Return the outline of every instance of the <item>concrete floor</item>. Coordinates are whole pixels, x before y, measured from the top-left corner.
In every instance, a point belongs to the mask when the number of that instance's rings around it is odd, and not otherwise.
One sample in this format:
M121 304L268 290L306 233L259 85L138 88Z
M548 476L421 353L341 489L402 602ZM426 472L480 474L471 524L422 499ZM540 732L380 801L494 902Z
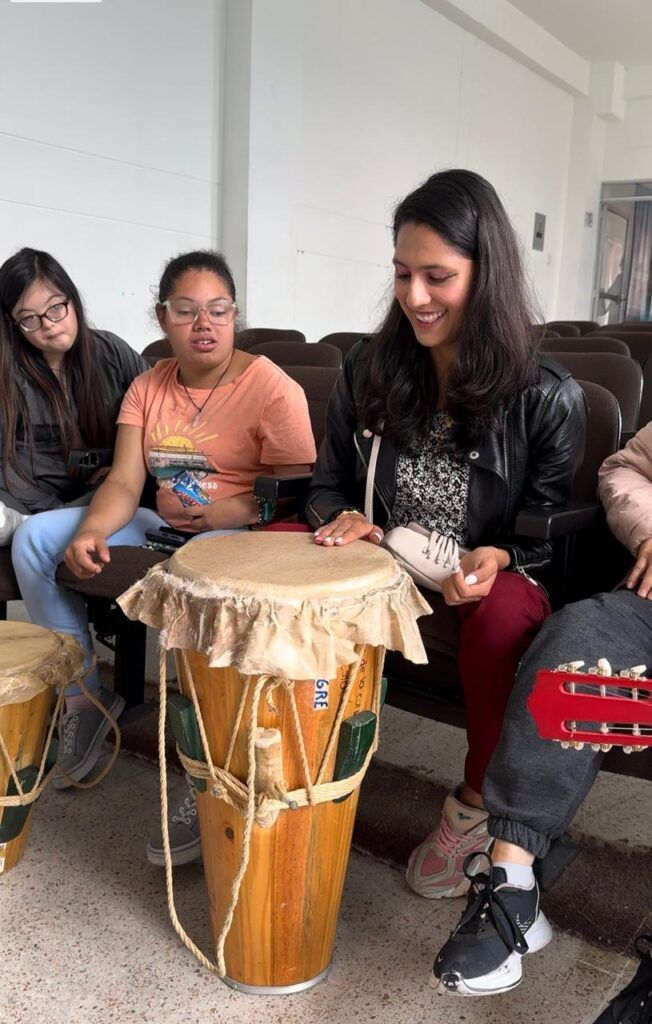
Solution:
M510 995L474 1000L437 996L427 985L432 956L448 935L462 908L460 899L433 905L407 892L400 871L359 852L352 853L332 971L327 979L309 992L287 997L253 997L231 991L203 969L181 945L167 919L163 873L147 864L143 847L158 810L158 772L152 764L123 752L111 776L92 792L46 791L36 808L26 855L17 867L0 878L0 928L4 952L0 983L0 1024L222 1024L263 1020L272 1024L302 1022L418 1024L590 1024L603 1004L633 972L634 964L619 954L597 949L576 938L560 934L548 948L525 962L524 984ZM192 864L176 871L177 906L186 927L205 950L210 950L202 869Z

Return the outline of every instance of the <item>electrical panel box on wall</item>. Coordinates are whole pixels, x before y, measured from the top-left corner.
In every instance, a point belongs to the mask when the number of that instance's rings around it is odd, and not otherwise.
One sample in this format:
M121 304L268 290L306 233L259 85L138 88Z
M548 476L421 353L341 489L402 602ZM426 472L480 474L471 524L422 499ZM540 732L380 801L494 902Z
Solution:
M533 249L543 251L544 249L545 227L546 218L545 215L539 213L535 213L534 222Z

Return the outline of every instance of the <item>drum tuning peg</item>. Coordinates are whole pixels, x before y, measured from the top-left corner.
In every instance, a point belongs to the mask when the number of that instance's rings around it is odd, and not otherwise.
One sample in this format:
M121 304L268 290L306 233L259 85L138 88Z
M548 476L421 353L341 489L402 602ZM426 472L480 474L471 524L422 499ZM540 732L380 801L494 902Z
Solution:
M299 806L296 800L290 799L287 795L283 795L281 799L287 805L289 809L294 811L298 810Z

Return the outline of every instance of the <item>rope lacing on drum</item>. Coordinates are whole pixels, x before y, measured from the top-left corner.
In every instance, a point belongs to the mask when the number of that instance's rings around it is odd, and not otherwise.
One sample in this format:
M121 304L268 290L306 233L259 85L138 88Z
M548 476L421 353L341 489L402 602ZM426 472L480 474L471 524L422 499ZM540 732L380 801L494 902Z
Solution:
M435 529L431 532L426 546L422 549L422 553L429 559L430 559L443 568L450 568L457 572L459 565L459 546L457 541L453 537L444 535Z
M69 684L76 683L86 697L106 718L116 737L113 750L106 765L92 780L85 782L73 779L57 765L59 771L74 788L89 789L94 787L105 778L112 768L118 755L121 743L121 735L117 723L111 714L92 691L87 688L85 680L88 675L97 665L94 657L87 668L76 671L60 686L43 747L43 751L36 779L28 792L22 786L15 764L0 731L0 751L7 765L17 793L11 796L0 796L0 809L7 807L27 806L35 802L49 782L53 774L53 769L46 772L47 759L56 726L62 736L65 754L73 752L71 743L79 713L64 714L65 690ZM60 633L55 634L69 644L73 638Z
M252 830L255 823L272 811L287 811L340 798L358 788L378 744L378 730L362 768L349 778L324 784L323 779L337 742L339 731L363 656L362 649L358 650L357 661L351 665L327 746L314 783L312 781L294 691L294 681L276 676L247 677L234 723L224 768L214 766L197 695L185 652L178 652L183 679L194 705L205 763L187 757L177 745L177 752L184 767L191 777L207 780L211 794L240 811L244 818L241 861L232 884L229 904L216 945L216 963L209 960L188 935L179 920L174 902L173 877L168 821L167 770L165 747L167 684L165 637L162 635L159 656L159 750L162 834L165 863L168 906L171 921L180 939L204 967L221 977L226 976L224 951L238 901L241 884L248 866ZM288 693L294 730L304 774L305 789L285 793L281 801L255 792L255 741L259 705L264 693L272 692L282 685ZM252 685L250 718L247 734L247 778L246 784L231 774L229 768ZM380 710L380 683L384 649L378 647L379 657L374 689L373 709L378 724Z

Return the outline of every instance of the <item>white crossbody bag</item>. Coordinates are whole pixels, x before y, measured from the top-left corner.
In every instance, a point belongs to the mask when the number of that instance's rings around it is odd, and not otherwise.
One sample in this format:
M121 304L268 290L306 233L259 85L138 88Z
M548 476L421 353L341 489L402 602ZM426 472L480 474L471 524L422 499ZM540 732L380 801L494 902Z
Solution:
M416 523L412 522L405 527L395 527L386 533L381 543L392 554L418 585L430 590L441 591L441 583L458 570L460 557L467 553L467 549L460 546L454 538L442 534L436 530L430 531ZM380 435L376 434L373 441L366 479L365 500L365 516L369 522L373 524L373 498L376 469L381 439Z

